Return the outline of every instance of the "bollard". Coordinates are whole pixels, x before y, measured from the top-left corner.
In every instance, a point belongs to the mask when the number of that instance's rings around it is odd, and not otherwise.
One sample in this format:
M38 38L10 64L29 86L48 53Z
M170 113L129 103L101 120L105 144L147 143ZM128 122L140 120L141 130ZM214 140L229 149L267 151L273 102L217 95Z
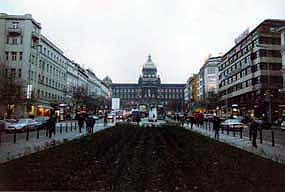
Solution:
M260 127L259 132L259 140L262 145L263 140L262 135L262 129Z
M31 126L27 126L26 131L26 141L30 140L29 139L29 127Z
M48 136L48 125L46 125L46 136Z
M240 127L240 139L242 139L242 135L243 129L244 128Z
M227 125L227 135L229 135L229 125Z
M39 130L40 126L38 126L37 129L37 139L39 139Z
M14 145L16 142L16 127L14 130Z
M236 132L235 129L235 125L233 125L233 136L235 137Z
M251 142L252 138L252 132L250 126L249 128L249 139Z
M72 133L72 121L71 123L71 126L70 129Z
M60 134L62 134L62 122L60 125Z
M66 130L66 134L68 131L68 125L66 121L66 128L65 126Z
M272 146L276 146L275 145L274 133L273 128L271 128L272 130L271 134L272 138Z
M222 134L224 134L224 126L222 126Z

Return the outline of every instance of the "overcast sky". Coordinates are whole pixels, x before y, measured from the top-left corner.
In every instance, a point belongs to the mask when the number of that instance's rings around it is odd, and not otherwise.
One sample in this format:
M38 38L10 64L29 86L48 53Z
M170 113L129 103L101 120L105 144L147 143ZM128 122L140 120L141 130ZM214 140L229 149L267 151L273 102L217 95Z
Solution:
M42 24L42 33L64 51L66 56L87 67L91 68L101 79L108 74L114 82L136 82L141 71L141 67L147 61L147 56L150 52L157 67L163 82L177 82L184 83L190 75L197 72L209 54L215 55L228 50L234 45L234 39L248 27L252 29L265 19L272 18L285 19L285 0L156 0L0 0L0 12L11 14L22 14L29 13L33 15L34 19Z

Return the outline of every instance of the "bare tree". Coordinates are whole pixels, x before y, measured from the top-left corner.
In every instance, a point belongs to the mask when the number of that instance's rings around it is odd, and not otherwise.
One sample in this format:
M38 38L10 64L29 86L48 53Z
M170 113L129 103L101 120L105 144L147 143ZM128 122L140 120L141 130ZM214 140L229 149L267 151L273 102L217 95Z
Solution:
M23 82L19 77L18 79L16 73L15 69L11 69L8 65L2 62L0 65L0 103L3 104L4 108L7 108L2 112L7 112L7 117L10 118L12 113L12 107L15 106L19 102L24 100L23 86Z

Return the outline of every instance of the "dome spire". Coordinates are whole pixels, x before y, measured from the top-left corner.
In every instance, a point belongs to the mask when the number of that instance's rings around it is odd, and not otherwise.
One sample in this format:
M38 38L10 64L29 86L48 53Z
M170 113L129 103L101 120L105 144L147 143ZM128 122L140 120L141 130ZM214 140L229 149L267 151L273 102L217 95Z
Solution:
M150 53L148 56L148 62L152 62L151 55Z
M148 56L147 62L144 64L143 68L156 68L156 67L152 60L151 55L150 53Z

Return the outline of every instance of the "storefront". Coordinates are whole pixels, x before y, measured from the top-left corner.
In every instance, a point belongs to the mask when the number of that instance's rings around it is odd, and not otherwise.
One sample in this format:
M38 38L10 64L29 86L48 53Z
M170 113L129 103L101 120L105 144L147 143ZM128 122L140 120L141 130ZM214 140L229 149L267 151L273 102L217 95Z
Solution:
M37 105L37 111L36 116L50 116L50 111L54 108L49 106L43 105Z

